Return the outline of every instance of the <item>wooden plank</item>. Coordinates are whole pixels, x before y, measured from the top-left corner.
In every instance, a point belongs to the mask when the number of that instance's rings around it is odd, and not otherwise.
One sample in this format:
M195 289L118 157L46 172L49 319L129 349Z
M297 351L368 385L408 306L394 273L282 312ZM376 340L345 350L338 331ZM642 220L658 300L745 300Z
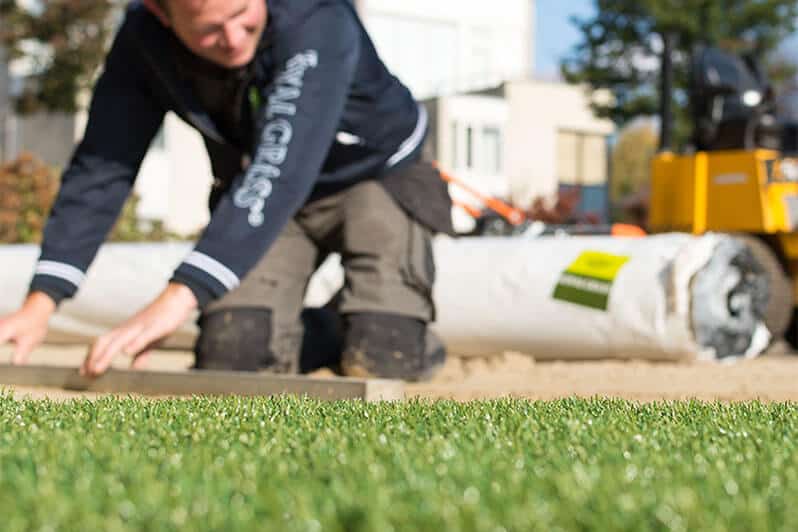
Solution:
M99 379L87 379L80 376L76 368L45 366L16 366L0 364L0 384L14 386L49 388L100 393L166 396L219 395L271 396L285 394L306 396L326 400L361 399L368 402L400 400L404 398L404 384L399 381L344 378L320 379L298 376L280 376L261 373L206 371L159 372L111 370Z

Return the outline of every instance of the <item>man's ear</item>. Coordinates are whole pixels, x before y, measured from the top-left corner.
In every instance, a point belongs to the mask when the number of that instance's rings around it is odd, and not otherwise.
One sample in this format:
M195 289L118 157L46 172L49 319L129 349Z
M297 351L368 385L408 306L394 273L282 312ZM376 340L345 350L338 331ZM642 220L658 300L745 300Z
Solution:
M145 7L155 15L161 22L165 26L170 26L170 20L168 14L164 10L158 3L153 0L143 0Z

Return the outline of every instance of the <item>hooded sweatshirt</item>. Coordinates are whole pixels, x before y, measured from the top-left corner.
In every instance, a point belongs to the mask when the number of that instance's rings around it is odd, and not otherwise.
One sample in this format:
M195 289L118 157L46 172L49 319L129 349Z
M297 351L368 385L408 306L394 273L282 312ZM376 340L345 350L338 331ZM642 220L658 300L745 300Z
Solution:
M233 135L231 128L205 107L185 73L187 48L138 1L130 4L93 93L86 132L62 177L62 184L47 224L40 258L30 288L48 293L57 303L75 294L100 246L110 231L132 187L144 157L167 112L171 110L202 133L217 181L211 200L212 218L193 250L177 268L172 280L189 286L202 307L235 288L276 239L284 226L312 195L393 173L419 159L428 124L427 114L402 83L387 71L349 0L267 0L269 20L255 58L242 77L245 90L230 106L237 110L242 102L251 106L239 122L249 124L249 134Z

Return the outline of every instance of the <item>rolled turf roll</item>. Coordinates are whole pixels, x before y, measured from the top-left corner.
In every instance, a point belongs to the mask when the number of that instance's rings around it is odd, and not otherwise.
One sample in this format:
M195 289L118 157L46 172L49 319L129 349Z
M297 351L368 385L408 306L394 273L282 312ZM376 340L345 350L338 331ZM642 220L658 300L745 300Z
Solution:
M727 236L713 235L695 237L680 233L643 238L557 237L439 241L435 249L439 267L435 298L439 311L437 329L451 351L466 355L485 355L501 349L529 353L539 360L556 359L560 360L614 358L660 360L732 359L759 355L771 340L763 321L768 298L767 278L745 245Z
M745 245L727 236L671 234L640 238L576 237L437 238L433 246L438 270L434 296L438 316L434 327L452 354L464 356L489 356L508 351L522 352L544 361L613 358L660 360L731 359L756 356L766 348L770 338L763 321L768 295L766 276ZM85 343L140 310L163 289L173 270L192 249L188 243L161 244L111 244L103 246L76 299L64 302L52 321L48 341L55 343ZM15 310L24 298L39 250L34 246L0 246L0 316ZM311 280L306 305L322 306L344 283L340 262L331 257ZM165 343L166 347L192 349L198 329L192 319Z

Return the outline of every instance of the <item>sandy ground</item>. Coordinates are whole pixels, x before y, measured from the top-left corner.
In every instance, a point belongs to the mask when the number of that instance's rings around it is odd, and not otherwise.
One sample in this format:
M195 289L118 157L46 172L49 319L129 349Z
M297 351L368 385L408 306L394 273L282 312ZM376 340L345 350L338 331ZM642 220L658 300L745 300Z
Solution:
M445 398L464 400L507 397L520 397L534 399L551 399L567 397L616 397L644 401L689 399L739 401L760 399L770 401L798 401L798 357L783 346L777 345L759 359L732 364L701 363L689 364L660 364L636 361L558 362L536 362L532 357L510 353L486 359L466 359L451 357L446 366L433 381L419 384L409 384L406 389L408 397ZM34 353L30 363L44 365L78 366L85 353L85 347L47 346ZM153 356L148 369L179 370L187 368L193 362L190 353L166 352ZM15 397L54 398L87 397L83 394L58 390L14 388ZM0 347L0 363L8 362L10 351ZM125 367L127 361L123 359L116 362L116 367ZM316 376L330 376L327 372L321 371Z

